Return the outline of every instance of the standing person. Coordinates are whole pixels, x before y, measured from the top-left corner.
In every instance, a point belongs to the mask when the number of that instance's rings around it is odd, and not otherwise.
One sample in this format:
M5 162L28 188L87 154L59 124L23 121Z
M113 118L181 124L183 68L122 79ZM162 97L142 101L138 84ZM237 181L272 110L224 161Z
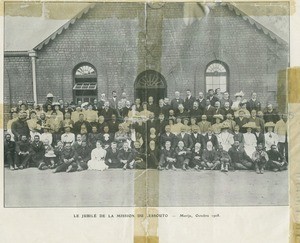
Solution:
M88 169L91 170L98 170L102 171L108 169L108 167L105 163L106 150L102 148L102 145L100 141L97 141L96 146L96 148L92 150L91 159L92 160L88 161Z
M6 134L5 136L4 145L4 162L8 164L11 170L17 170L18 168L16 162L16 144L15 142L11 140L11 136L10 134Z
M206 106L204 112L204 113L207 117L207 120L212 123L213 123L213 117L215 114L215 109L211 104L211 102L208 98L206 101Z
M230 149L229 148L228 154L230 155L232 163L232 166L233 170L248 170L252 168L253 167L253 163L251 158L248 156L243 148L240 148L240 144L239 141L234 141L234 143Z
M151 96L149 96L148 99L148 104L147 106L148 110L154 114L157 114L157 107L155 103L154 102L154 98Z
M181 127L181 131L177 136L177 144L180 140L181 141L184 143L184 147L188 150L191 151L191 149L192 149L194 145L193 143L193 139L192 139L190 134L186 133L186 130L185 126L183 126Z
M20 112L17 120L12 123L12 132L14 136L15 141L20 141L22 136L24 135L25 136L28 138L30 135L30 131L26 120L27 114L26 112Z
M199 107L202 111L205 109L206 105L206 100L204 96L204 93L203 92L199 92L199 95L197 101L196 99L197 103L198 101Z
M7 133L11 135L11 140L14 141L15 141L14 136L12 132L12 123L17 120L18 120L18 114L14 109L11 113L12 119L9 120L6 125L7 131Z
M266 150L270 150L271 149L271 145L273 145L273 144L277 146L278 144L279 139L277 134L274 133L273 130L275 126L276 125L272 122L267 122L265 125L266 130L267 128L267 133L265 133L265 144Z
M239 145L241 148L244 147L244 137L242 133L241 134L239 125L235 125L234 127L233 136L234 141L239 141Z
M211 141L207 142L206 148L203 152L202 161L203 159L202 166L205 171L206 169L215 170L219 169L221 163L219 160L217 152L214 147L212 143L213 142L209 142Z
M191 91L192 90L188 89L186 91L186 97L184 101L184 107L186 111L190 112L190 111L193 107L194 103L196 100L192 95Z
M195 118L198 123L201 119L202 114L203 116L203 111L200 107L199 109L199 104L196 100L195 102L194 100L192 108L189 113L189 114L191 118Z
M105 120L105 122L108 122L111 118L114 113L115 115L115 109L110 106L110 102L109 101L105 101L104 104L103 108L100 110L98 115L101 116L103 116Z
M256 148L256 151L253 152L252 159L254 163L256 172L258 174L263 174L266 164L269 160L268 154L264 151L263 150L263 146L262 144L258 144Z
M45 151L45 149L44 144L40 141L40 137L37 135L35 135L34 138L33 142L31 143L30 154L32 162L32 167L36 167L41 170L48 169L44 161Z
M255 111L261 110L261 103L258 99L257 101L257 94L256 92L252 92L251 97L247 103L247 108L250 113L253 110L257 110Z
M274 131L274 133L278 135L278 150L285 158L287 162L288 160L288 125L287 116L288 115L284 114L280 117L282 118L275 124Z
M230 149L234 142L234 136L230 133L228 131L229 125L228 127L227 123L222 123L221 130L221 132L217 137L219 144L219 146L222 145L222 150L225 150L226 152Z
M275 125L280 119L278 113L273 107L273 105L269 103L267 106L267 107L264 113L263 114L263 118L266 123L271 122L273 122Z
M101 135L102 134L98 133L97 126L95 125L93 126L92 127L92 132L88 134L88 140L87 138L88 144L88 146L92 149L96 148L96 143L99 139L100 141Z
M242 100L242 98L244 95L243 91L241 91L235 94L235 99L237 100L233 101L231 108L234 112L238 110L240 107L240 103Z
M286 160L282 154L277 150L277 146L276 145L272 145L270 150L267 151L268 157L269 157L269 161L267 163L267 169L275 172L285 170L287 169L288 164Z
M243 127L247 129L247 132L243 134L244 140L244 147L245 151L250 158L255 151L257 144L257 140L255 136L252 132L253 131L251 130L256 128L256 124L253 122L248 122L248 123L243 126Z
M17 160L16 164L19 165L19 169L23 169L28 167L29 166L29 162L31 158L30 157L30 144L28 140L27 139L26 135L22 135L21 138L21 140L16 143L16 148Z
M231 114L233 118L234 114L234 111L229 107L231 107L229 102L226 101L224 104L224 105L221 109L224 116L228 116L226 115Z
M175 96L171 101L171 109L173 109L175 113L178 111L178 105L180 104L184 104L184 100L181 98L180 97L180 93L179 91L175 91Z
M109 105L112 109L116 110L114 109L117 109L118 100L117 97L117 93L116 91L112 91L112 98L109 99Z
M134 164L134 160L133 159L134 155L132 149L129 148L129 146L128 142L124 142L122 147L119 151L118 156L119 161L122 163L124 171L125 170L128 168L133 169Z
M166 141L170 141L171 145L171 147L175 147L176 141L176 135L172 133L171 132L171 127L170 125L166 125L165 128L165 133L163 133L160 137L160 145L162 149L165 146L166 142Z
M38 125L38 121L37 116L35 111L31 111L29 117L30 115L30 119L28 120L27 121L28 127L30 131L31 140L32 140L33 142L35 134L40 136L40 132L39 134L41 128L39 124Z
M43 106L43 109L46 113L48 105L51 105L52 106L53 101L54 97L52 93L48 93L46 97L46 101Z
M257 144L262 144L264 148L265 146L265 137L263 132L262 131L261 127L259 126L257 126L254 132L255 138L256 136Z
M151 140L149 143L148 148L146 152L147 152L147 168L156 169L158 167L159 163L159 151L156 145L155 141Z
M209 100L211 105L212 106L214 107L215 106L215 102L220 100L215 96L215 93L213 89L209 89L208 91L207 100ZM207 101L206 102L207 104Z
M217 136L214 134L213 133L212 128L210 127L207 132L207 133L204 137L204 143L206 146L209 141L214 145L212 146L216 149L217 149L219 144Z
M59 165L57 166L53 172L53 173L64 172L73 172L77 170L76 155L75 151L72 148L71 143L66 143L61 153Z
M225 91L223 94L223 96L220 100L221 108L225 107L225 103L228 102L228 107L231 107L233 102L232 101L229 97L229 95L228 91Z

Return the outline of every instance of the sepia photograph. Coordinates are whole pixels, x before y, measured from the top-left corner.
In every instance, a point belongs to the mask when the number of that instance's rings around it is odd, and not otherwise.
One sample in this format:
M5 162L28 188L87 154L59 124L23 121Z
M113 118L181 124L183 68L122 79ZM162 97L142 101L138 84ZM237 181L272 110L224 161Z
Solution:
M4 189L4 207L9 208L83 207L198 207L287 206L289 202L288 169L288 124L290 116L287 107L287 83L286 70L290 65L290 3L285 1L279 2L158 2L106 3L68 2L4 2L4 75L3 79L4 125Z

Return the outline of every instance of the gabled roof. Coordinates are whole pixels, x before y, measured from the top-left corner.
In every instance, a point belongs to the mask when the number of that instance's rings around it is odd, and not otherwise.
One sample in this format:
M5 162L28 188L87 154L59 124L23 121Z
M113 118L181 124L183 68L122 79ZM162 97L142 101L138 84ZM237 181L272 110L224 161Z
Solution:
M95 6L96 3L86 3L85 5L81 4L80 7L73 10L73 17L64 19L58 18L48 18L44 16L37 16L33 17L29 16L20 16L16 15L12 16L5 16L5 53L27 51L35 49L39 50L44 46L49 43L50 40L53 40L72 24L73 24L91 9ZM249 11L249 4L248 6L241 3L221 3L221 5L226 5L229 9L259 30L262 30L266 35L280 43L287 44L289 41L289 14L276 15L256 14L258 10L263 7L258 3L255 6L251 5L253 11ZM67 6L65 6L65 9L61 8L54 10L57 11L62 11L62 16ZM270 5L266 5L265 8L271 7ZM68 8L68 14L72 13Z
M270 5L261 5L257 9L249 8L249 2L248 5L241 3L224 3L229 9L233 11L244 20L259 30L261 30L272 39L276 41L281 44L285 44L285 45L289 43L289 7L288 3L283 3L280 7L283 9L278 10L278 6L273 6L274 8L277 7L277 10L270 13L264 13L266 12L264 8L270 7Z

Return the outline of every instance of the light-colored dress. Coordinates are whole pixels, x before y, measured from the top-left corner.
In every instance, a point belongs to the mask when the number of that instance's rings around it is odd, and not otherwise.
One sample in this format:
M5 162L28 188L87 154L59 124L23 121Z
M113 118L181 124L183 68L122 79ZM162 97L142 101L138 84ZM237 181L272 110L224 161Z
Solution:
M88 169L91 170L98 170L102 171L109 168L108 167L105 163L106 152L107 151L102 148L96 148L92 150L91 156L91 160L88 161Z
M243 133L244 141L244 148L247 155L251 158L253 154L256 150L257 142L257 140L254 134L252 133L245 133L244 135Z

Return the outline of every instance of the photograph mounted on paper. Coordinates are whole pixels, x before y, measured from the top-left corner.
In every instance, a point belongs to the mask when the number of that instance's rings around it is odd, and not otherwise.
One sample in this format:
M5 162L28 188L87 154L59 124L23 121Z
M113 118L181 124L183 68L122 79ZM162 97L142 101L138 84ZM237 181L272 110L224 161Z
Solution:
M4 207L121 207L136 206L147 207L254 206L279 206L288 205L288 136L287 132L288 116L286 98L286 70L289 66L289 2L201 3L91 3L5 2L4 57L4 180Z

